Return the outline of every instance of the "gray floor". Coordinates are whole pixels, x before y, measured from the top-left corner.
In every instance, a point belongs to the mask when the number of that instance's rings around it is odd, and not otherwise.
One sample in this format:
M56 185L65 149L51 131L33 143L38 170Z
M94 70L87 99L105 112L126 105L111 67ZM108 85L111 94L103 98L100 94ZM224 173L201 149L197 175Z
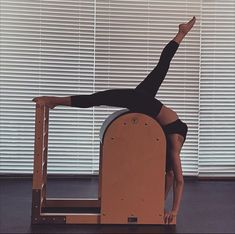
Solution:
M129 233L184 233L235 233L235 181L204 181L186 180L182 203L180 212L177 218L177 225L172 227L153 225L137 226L139 225L35 225L31 226L30 222L31 208L31 191L32 181L29 179L6 179L0 178L0 233L80 233L84 234L89 233ZM48 183L48 196L59 197L97 197L97 181L94 177L93 179L51 179ZM171 198L170 196L167 202L168 206Z

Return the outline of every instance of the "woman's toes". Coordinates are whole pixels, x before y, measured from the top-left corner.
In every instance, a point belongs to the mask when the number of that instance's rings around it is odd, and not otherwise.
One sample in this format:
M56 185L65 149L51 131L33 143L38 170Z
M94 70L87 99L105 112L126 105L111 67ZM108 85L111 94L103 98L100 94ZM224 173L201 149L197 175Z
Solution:
M184 23L179 25L179 31L185 34L187 34L191 29L195 23L196 19L195 15L188 23Z

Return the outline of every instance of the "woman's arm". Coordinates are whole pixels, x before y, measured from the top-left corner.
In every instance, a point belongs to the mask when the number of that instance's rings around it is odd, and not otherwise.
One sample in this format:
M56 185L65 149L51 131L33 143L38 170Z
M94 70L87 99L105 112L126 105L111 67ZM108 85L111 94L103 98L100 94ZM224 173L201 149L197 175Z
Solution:
M173 184L174 180L174 174L173 170L169 170L171 171L167 171L165 175L165 201L167 198L167 196Z
M177 154L173 156L174 174L176 176L174 176L173 193L173 202L172 211L173 211L177 214L179 210L181 200L184 184L184 182L182 170L180 156L181 155Z
M171 211L166 213L165 216L165 223L171 223L174 217L175 216L177 215L179 210L182 196L184 184L184 182L182 170L180 156L180 150L171 150L171 154L173 166L174 175L173 192L173 203Z

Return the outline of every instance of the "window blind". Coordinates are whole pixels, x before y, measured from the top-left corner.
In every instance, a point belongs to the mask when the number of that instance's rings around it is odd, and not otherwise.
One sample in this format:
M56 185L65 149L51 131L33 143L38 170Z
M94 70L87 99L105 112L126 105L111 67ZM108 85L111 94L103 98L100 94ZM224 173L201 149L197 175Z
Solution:
M199 19L193 30L187 36L178 49L166 78L157 96L162 102L176 111L181 119L189 125L189 131L181 156L184 175L198 175L203 176L234 175L234 89L234 66L234 1L227 0L222 5L216 0L207 1L185 0L124 0L107 1L103 0L34 0L0 0L0 31L0 46L1 52L0 69L0 173L32 173L34 133L34 103L30 102L34 96L47 95L64 96L78 94L86 94L111 88L135 88L155 66L166 43L173 38L178 29L178 24L186 21L194 15ZM101 106L87 109L58 107L50 112L49 147L49 157L48 172L52 174L97 174L99 154L99 129L105 118L118 108ZM217 97L220 97L221 104L218 106ZM224 79L219 79L219 74L223 74ZM220 44L219 50L213 49ZM227 16L222 19L222 13ZM221 22L228 23L226 27ZM216 154L216 160L211 156ZM221 112L217 112L219 106Z
M222 1L214 0L213 1L205 0L202 3L201 38L201 69L200 92L200 106L199 147L199 175L207 177L215 177L213 176L228 177L235 176L235 78L235 3L233 0Z
M1 78L1 172L16 173L32 173L34 121L34 104L29 101L35 96L44 95L54 95L61 96L75 94L86 94L108 88L134 88L153 68L156 64L164 45L177 33L178 23L187 20L193 15L197 15L200 7L193 1L181 1L177 2L167 1L51 1L7 1L1 0L1 43L2 47ZM49 173L71 174L92 174L98 172L98 161L99 143L98 134L101 123L116 108L102 107L78 110L78 109L58 107L50 113L49 146L49 160L48 169ZM197 149L195 142L197 142L197 118L198 62L199 56L197 48L198 44L198 28L194 32L181 47L173 63L165 83L158 95L161 100L176 110L183 120L189 123L190 130L189 137L182 153L182 161L185 174L197 174ZM176 13L176 8L182 12Z

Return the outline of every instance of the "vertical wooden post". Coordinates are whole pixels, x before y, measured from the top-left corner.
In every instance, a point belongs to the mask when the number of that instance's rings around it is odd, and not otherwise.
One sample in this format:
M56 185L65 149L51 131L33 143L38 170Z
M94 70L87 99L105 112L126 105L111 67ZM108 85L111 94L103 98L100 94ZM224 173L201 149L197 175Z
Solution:
M45 106L44 110L43 129L43 151L42 168L42 207L45 207L46 200L46 196L47 180L47 162L48 146L48 142L49 124L49 108Z
M47 169L47 162L48 140L48 132L49 114L49 110L48 106L36 104L35 128L35 132L34 153L34 167L33 176L32 211L32 222L35 223L39 219L41 211L42 206L44 206L46 198L46 191Z

